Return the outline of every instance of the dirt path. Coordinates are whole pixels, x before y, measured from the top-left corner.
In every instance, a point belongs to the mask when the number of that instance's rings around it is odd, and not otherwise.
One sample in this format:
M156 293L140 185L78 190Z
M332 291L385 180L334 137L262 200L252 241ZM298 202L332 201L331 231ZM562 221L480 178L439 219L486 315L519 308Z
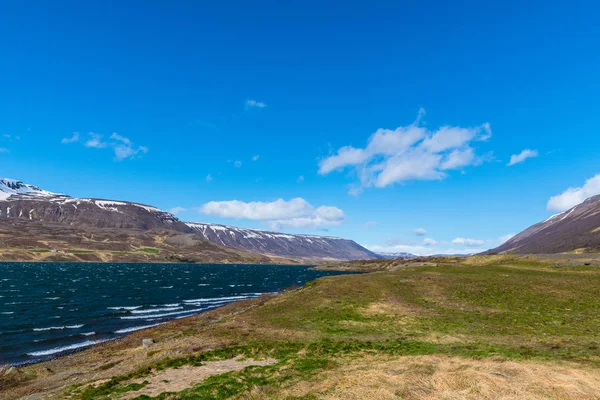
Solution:
M165 392L178 392L191 387L209 377L243 369L249 366L263 366L275 364L276 360L270 359L259 361L237 357L233 359L218 361L209 361L198 367L186 366L165 370L147 377L141 378L131 383L141 383L145 381L150 382L145 387L138 391L128 393L121 399L131 399L143 395L152 396L157 396Z

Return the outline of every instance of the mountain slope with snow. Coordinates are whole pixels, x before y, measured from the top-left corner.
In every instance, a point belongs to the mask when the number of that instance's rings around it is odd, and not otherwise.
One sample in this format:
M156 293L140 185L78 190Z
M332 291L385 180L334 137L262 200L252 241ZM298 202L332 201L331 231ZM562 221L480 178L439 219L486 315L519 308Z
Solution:
M255 253L279 256L318 259L337 259L348 260L377 258L377 255L350 240L338 238L306 235L295 235L232 227L214 224L184 223L172 214L151 206L125 201L106 200L93 198L74 198L67 195L50 192L17 180L9 179L0 179L0 223L4 220L34 221L45 223L60 224L88 229L93 228L109 228L145 231L150 230L163 230L174 231L194 237L189 240L181 239L182 244L197 240L206 240L216 244Z
M546 220L530 227L497 248L491 250L485 253L543 254L560 253L576 251L587 252L600 252L600 195L588 199L583 203L564 212L553 216Z
M29 198L33 199L37 198L41 198L48 199L46 198L65 197L63 195L43 190L35 186L27 184L17 180L5 178L1 178L0 181L0 200L6 200L12 196L24 198Z
M196 223L187 223L187 225L204 238L218 244L264 254L310 258L329 258L345 260L366 259L378 258L376 254L350 240L334 237L307 235L297 235L234 227L214 224Z
M0 218L8 219L14 218L66 224L72 226L85 226L99 228L142 229L140 230L157 229L163 229L174 230L186 233L192 233L191 229L170 213L162 211L154 207L136 203L124 201L105 200L92 198L73 198L66 195L50 192L17 180L4 178L0 180Z

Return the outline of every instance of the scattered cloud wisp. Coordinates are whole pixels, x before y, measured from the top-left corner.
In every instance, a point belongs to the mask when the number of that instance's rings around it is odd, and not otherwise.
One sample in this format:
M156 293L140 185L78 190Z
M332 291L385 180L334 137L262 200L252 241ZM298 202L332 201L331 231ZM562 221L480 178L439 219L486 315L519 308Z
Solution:
M84 143L84 146L90 148L95 148L99 149L107 147L107 143L102 141L102 139L103 135L95 133L90 132L89 134L90 138Z
M431 238L425 238L423 241L423 245L428 246L434 246L438 244L438 241L435 240Z
M116 133L113 133L110 138L114 141L110 144L114 150L115 158L118 161L129 158L134 158L141 153L145 154L148 152L148 148L144 146L139 146L135 147L131 141L127 138L120 135Z
M172 214L176 215L182 212L186 211L186 208L180 207L175 207L171 209L168 211Z
M517 234L511 233L507 234L502 236L498 239L501 245L505 243L514 237Z
M511 158L507 166L513 166L515 165L523 162L530 158L535 158L539 156L539 152L536 150L524 149L521 153L517 154L511 156Z
M451 244L457 245L468 246L477 247L482 246L486 243L485 242L484 240L471 239L467 238L459 238L461 237L454 239Z
M148 152L148 148L144 146L136 146L127 138L116 133L112 133L108 140L104 140L104 136L98 133L90 132L88 135L88 139L83 142L83 145L88 148L103 149L109 147L114 151L115 161L121 161L125 159L133 159L139 157L137 156ZM68 144L80 142L80 134L76 131L71 137L63 138L61 141L62 144Z
M61 141L62 144L67 144L74 143L79 141L79 132L74 132L72 136L71 137L63 138Z
M266 108L267 106L267 104L263 102L251 99L250 99L246 101L246 109L255 108L260 108L258 109Z

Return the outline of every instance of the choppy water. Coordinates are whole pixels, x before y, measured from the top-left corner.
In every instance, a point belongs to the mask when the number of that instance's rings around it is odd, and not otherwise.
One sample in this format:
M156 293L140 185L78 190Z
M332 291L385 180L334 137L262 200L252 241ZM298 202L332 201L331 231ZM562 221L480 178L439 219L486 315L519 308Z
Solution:
M275 292L293 285L299 285L322 276L339 274L334 272L312 271L305 267L266 265L155 264L46 263L0 263L0 363L16 364L39 361L125 335L130 332L161 324L169 320L185 317L241 299L253 298L265 293Z

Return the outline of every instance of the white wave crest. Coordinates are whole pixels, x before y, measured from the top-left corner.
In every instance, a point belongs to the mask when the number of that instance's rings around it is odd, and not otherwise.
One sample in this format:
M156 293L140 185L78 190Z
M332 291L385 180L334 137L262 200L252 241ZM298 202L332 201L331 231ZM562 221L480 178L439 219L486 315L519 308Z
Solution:
M178 310L184 308L182 307L167 307L165 308L146 309L144 310L134 310L130 312L133 314L144 314L161 312Z
M43 356L55 354L67 351L76 349L90 346L108 341L109 340L87 341L66 346L54 348L46 350L28 353L26 353L30 356Z
M199 309L194 309L175 312L166 313L160 314L142 315L134 316L126 316L120 317L121 319L126 320L144 319L155 318L159 318L171 316L176 315L196 313L204 311L205 310L201 308Z
M225 301L239 300L253 298L258 296L263 293L250 293L252 294L247 294L234 296L230 296L210 298L203 298L195 299L183 300L184 303L197 303L201 302L210 303Z
M163 323L158 323L160 324L155 324L142 326L127 328L115 331L115 333L121 334L122 333L127 333L150 328L154 327L165 324Z
M81 325L60 326L54 326L42 328L34 328L33 331L37 331L35 332L42 331L57 330L72 329L76 329L80 328L84 326L84 324L79 324Z

